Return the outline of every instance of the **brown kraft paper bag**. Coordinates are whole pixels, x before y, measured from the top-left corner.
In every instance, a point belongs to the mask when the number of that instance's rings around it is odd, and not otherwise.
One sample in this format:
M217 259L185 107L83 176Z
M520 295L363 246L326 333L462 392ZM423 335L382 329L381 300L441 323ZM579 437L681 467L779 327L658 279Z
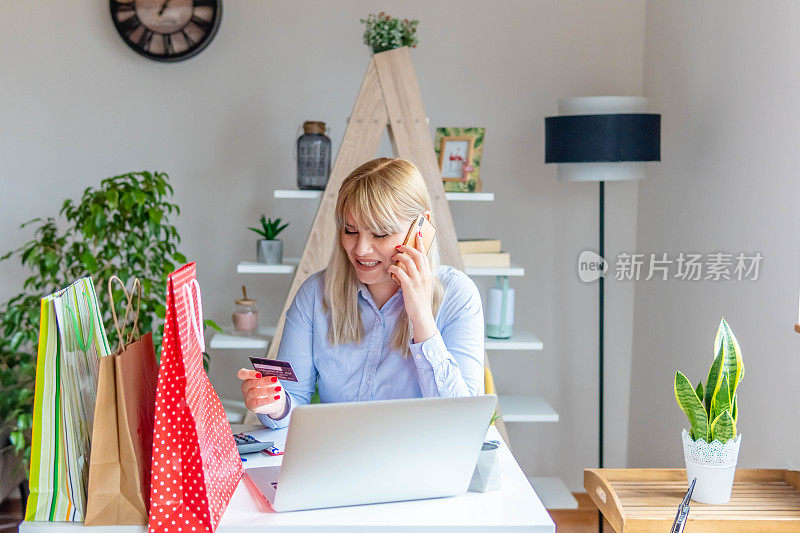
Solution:
M154 410L157 376L157 367L151 332L139 337L137 324L138 306L134 315L132 328L125 344L124 329L128 314L132 309L132 300L137 288L140 299L141 286L137 278L129 294L123 286L123 293L127 301L125 317L121 329L118 323L112 299L112 312L120 343L117 352L101 359L91 449L87 510L85 525L146 525L148 521L150 488L150 479ZM109 282L109 298L113 280L121 282L115 275Z

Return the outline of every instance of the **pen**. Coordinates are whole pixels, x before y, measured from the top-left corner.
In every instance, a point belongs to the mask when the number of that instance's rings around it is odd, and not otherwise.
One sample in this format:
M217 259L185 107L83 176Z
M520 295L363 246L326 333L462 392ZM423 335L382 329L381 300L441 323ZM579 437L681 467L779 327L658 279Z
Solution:
M678 507L678 511L674 522L671 529L670 533L682 533L684 530L690 509L690 505L689 505L695 484L698 479L694 478L691 483L683 500Z

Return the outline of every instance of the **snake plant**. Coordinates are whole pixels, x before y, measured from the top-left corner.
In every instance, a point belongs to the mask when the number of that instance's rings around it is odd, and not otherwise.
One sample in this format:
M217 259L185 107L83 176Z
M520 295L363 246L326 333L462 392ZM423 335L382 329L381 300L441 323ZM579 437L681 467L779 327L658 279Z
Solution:
M694 440L701 439L710 443L716 440L723 444L737 435L738 405L736 390L744 375L744 367L740 347L727 322L722 317L714 343L714 360L709 371L704 388L702 381L694 388L688 378L681 372L675 372L674 389L676 400L691 424L691 435Z

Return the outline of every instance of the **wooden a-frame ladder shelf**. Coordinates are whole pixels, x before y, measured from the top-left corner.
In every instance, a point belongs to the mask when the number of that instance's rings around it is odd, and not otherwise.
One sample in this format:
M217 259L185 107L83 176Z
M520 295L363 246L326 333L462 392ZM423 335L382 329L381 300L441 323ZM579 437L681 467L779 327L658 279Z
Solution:
M275 191L275 197L319 198L319 205L303 253L296 266L288 261L279 267L295 274L274 333L269 327L259 332L264 334L257 346L267 349L267 358L276 357L285 321L285 314L301 284L312 274L325 268L335 242L335 225L333 216L338 190L345 177L361 164L375 157L386 125L394 156L410 160L419 168L426 181L438 230L438 240L442 263L464 270L458 246L455 228L437 162L416 77L408 48L401 48L373 55L361 86L325 190L321 192L313 191ZM516 397L511 401L505 401L511 409L495 422L503 438L509 442L504 421L556 421L559 417L541 398ZM543 413L537 420L532 416L526 418L524 410L515 418L514 408L530 408L537 404ZM479 196L451 195L451 200L492 200L494 195L479 192ZM211 348L222 348L223 340L231 342L231 336L216 335L210 344ZM253 263L243 263L236 270L249 270L255 274ZM541 341L532 334L527 334L526 340L541 347ZM505 411L504 399L500 395L499 411ZM515 275L511 273L499 274L495 271L484 275ZM518 269L516 275L522 275L524 271ZM488 357L485 365L489 369Z

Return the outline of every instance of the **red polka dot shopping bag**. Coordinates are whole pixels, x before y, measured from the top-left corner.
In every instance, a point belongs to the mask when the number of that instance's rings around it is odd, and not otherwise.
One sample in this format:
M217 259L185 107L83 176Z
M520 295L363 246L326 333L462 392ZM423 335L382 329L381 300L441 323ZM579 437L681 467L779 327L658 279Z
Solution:
M153 444L151 492L149 519L149 532L191 533L214 530L231 498L243 471L224 409L202 366L202 353L204 349L202 307L199 284L195 277L195 263L190 263L169 275L167 283L167 297L162 352L157 387Z

